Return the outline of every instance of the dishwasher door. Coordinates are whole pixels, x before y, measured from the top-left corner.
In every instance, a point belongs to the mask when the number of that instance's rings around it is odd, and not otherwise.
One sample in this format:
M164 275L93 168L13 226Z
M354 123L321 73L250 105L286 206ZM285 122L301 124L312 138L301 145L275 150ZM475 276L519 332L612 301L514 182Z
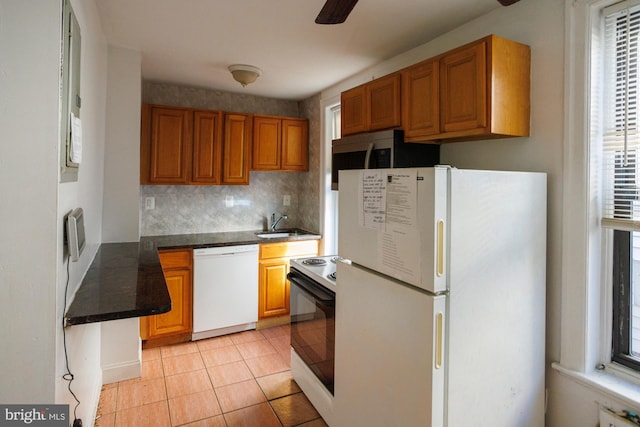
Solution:
M258 317L258 245L244 245L240 246L227 246L198 249L194 249L193 328L192 339L196 340L255 328Z

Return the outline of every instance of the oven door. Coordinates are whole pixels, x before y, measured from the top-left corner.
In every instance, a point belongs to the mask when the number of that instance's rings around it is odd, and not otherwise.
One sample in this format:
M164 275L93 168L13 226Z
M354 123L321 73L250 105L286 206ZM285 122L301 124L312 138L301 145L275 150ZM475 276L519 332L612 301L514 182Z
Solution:
M291 345L298 355L332 395L334 388L334 359L335 337L335 293L305 276L293 268L288 276L290 283Z

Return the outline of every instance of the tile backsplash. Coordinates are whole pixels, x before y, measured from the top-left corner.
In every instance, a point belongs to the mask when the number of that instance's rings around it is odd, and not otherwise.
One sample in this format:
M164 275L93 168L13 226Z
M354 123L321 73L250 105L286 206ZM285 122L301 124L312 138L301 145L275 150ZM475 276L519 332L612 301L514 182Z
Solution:
M154 235L185 234L264 229L269 225L268 220L272 213L288 215L288 219L280 223L279 228L304 227L299 221L297 213L299 209L298 184L294 176L301 173L292 172L251 172L251 186L161 186L155 185L141 186L140 210L141 214L141 235ZM155 209L145 210L145 200L149 197L155 198ZM283 195L289 195L291 199L290 206L283 206Z

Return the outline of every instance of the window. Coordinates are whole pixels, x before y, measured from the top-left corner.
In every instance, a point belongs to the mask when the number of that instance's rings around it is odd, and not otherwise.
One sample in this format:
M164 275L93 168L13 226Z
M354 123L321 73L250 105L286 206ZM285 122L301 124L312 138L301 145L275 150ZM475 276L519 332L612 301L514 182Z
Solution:
M603 98L601 149L602 183L602 226L610 230L612 269L612 347L611 360L633 369L640 370L640 205L637 180L639 175L637 158L640 153L640 142L638 102L640 98L638 91L640 40L640 4L621 2L603 10L604 29L602 86Z
M332 139L339 139L341 136L341 108L340 104L330 108L331 122L332 128L331 135Z
M331 160L332 140L340 138L341 126L341 109L340 104L334 104L324 107L325 135L325 180L324 187L324 233L324 244L323 253L327 255L338 254L337 242L338 232L338 192L331 189Z

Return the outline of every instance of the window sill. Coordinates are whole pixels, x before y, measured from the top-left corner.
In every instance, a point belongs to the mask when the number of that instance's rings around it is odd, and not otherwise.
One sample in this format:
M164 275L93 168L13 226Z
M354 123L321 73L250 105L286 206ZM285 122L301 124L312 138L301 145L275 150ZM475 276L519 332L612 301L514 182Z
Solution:
M608 366L603 370L598 370L588 373L579 372L562 366L558 363L553 363L552 366L558 372L598 392L608 395L617 399L630 407L626 409L640 408L640 385L632 380L629 374L622 368L612 366ZM622 378L622 376L628 376L629 378Z

